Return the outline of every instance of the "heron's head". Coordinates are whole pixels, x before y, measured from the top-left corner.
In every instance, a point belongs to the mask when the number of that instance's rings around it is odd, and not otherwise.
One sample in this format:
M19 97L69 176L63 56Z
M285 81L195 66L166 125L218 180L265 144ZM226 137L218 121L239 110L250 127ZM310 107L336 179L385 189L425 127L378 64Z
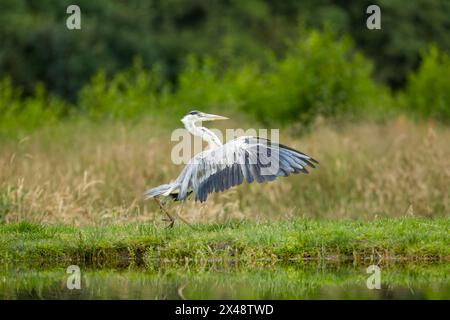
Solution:
M222 116L211 114L206 113L195 110L193 110L183 117L181 121L186 124L187 123L192 123L204 121L223 120L229 119L227 118Z

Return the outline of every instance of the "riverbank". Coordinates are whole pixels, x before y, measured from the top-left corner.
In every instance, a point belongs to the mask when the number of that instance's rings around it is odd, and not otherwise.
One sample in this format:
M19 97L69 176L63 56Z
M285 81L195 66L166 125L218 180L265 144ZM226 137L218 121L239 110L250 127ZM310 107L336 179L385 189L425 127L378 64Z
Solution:
M243 261L274 260L312 259L323 260L385 261L392 260L427 261L450 261L450 217L445 217L432 219L403 217L378 219L371 221L303 219L299 218L283 221L264 223L245 221L220 224L196 224L190 227L179 222L173 229L167 229L147 223L143 224L111 225L100 227L91 226L79 227L64 225L48 225L26 222L6 224L0 225L0 260L5 261L31 261L47 265L51 265L60 261L78 261L88 264L112 264L125 260L129 263L144 264L155 259L163 261L171 260L183 263L187 261L199 263L212 260L234 260Z

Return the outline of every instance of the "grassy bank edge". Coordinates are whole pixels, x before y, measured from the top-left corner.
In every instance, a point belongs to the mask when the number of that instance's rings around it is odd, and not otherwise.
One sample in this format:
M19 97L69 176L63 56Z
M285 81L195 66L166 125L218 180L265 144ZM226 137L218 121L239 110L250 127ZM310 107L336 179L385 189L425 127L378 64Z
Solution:
M88 264L93 263L106 265L125 259L140 264L155 260L198 261L207 261L212 259L227 260L256 261L263 259L269 260L310 259L352 260L357 261L369 259L378 261L394 259L437 261L450 261L450 217L431 219L403 217L395 219L380 219L369 221L295 219L284 221L260 223L247 221L231 222L224 224L197 224L192 228L179 224L172 229L167 229L151 224L137 224L79 227L64 225L47 225L25 222L0 225L0 261L40 261L46 265L59 260L81 261Z

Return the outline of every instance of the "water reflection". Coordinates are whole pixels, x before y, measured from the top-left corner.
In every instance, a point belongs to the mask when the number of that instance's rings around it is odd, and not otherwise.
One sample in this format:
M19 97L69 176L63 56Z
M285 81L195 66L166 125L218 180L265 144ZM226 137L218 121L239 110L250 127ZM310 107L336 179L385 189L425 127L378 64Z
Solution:
M6 299L225 299L450 299L449 264L445 263L427 265L419 264L392 264L382 266L381 281L382 285L380 290L369 290L366 285L367 277L366 266L357 266L350 264L326 264L313 262L305 263L291 262L293 263L263 263L249 266L241 264L185 265L156 264L143 267L129 266L125 268L100 268L81 266L81 289L68 290L67 285L68 274L64 265L51 268L41 268L12 265L3 265L0 269L0 299Z

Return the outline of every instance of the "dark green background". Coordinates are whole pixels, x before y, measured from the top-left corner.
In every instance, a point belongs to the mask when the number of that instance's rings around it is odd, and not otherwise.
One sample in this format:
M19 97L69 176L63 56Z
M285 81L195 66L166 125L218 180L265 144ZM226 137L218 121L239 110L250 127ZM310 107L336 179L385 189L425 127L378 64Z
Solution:
M286 49L286 40L294 36L300 24L306 27L319 28L326 25L338 34L349 33L359 48L377 64L374 73L375 78L396 89L404 85L407 73L417 68L419 61L419 51L434 41L443 50L450 50L450 1L444 0L334 1L328 0L308 1L288 0L190 0L142 1L80 0L76 1L54 0L1 0L0 5L0 75L11 77L14 84L23 87L26 93L32 93L37 81L43 82L48 90L73 101L82 85L99 69L103 69L111 75L131 64L133 57L140 56L146 68L156 64L162 65L164 77L174 82L186 55L192 53L198 55L211 55L225 64L232 64L244 60L263 60L267 48L279 55ZM82 14L82 30L69 32L66 27L66 9L69 4L79 4ZM382 11L382 30L371 31L366 28L366 7L371 4L378 4Z

